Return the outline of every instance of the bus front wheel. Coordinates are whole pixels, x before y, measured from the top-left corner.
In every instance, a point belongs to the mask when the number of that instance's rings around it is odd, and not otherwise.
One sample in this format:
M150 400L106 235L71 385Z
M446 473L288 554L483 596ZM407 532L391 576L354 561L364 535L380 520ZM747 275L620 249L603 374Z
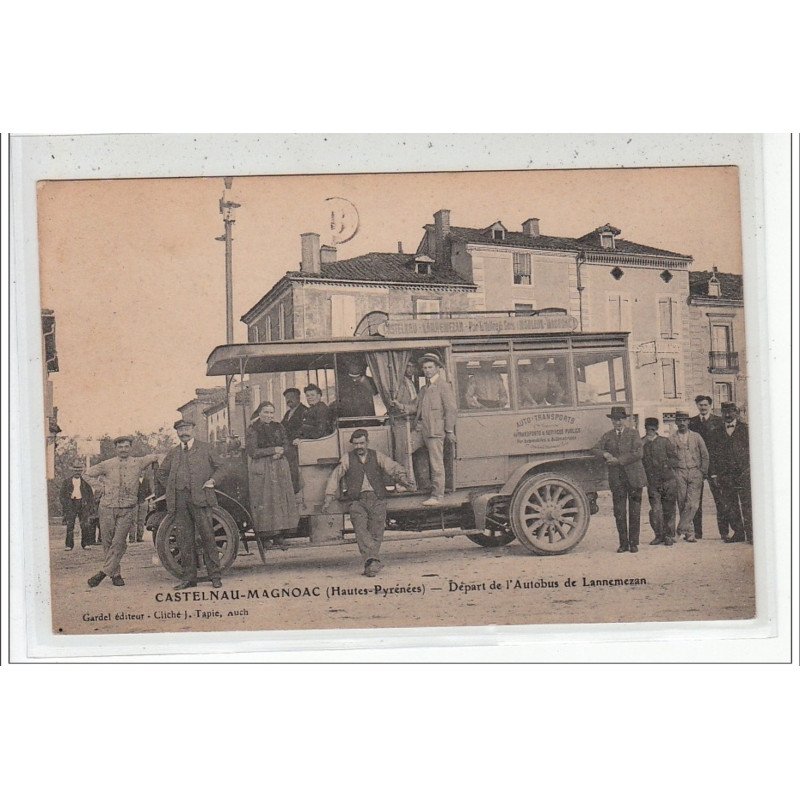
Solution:
M236 558L239 542L239 532L236 523L230 514L220 507L212 507L212 526L217 545L220 567L222 572L228 569ZM155 537L157 553L161 563L167 571L177 578L182 578L181 556L178 544L177 532L174 525L174 514L169 513L164 516L158 527ZM202 556L201 549L198 544L198 556L202 562Z
M578 545L586 533L590 517L590 504L585 492L572 480L553 473L542 473L530 476L522 481L513 494L509 514L512 529L516 537L526 549L539 555L556 555L568 552Z

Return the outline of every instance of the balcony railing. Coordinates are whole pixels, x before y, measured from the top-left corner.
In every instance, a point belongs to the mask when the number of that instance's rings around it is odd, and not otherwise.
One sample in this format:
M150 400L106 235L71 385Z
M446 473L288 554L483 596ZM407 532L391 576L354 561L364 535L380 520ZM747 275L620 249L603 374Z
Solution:
M730 373L739 371L739 356L738 352L724 351L709 351L709 372L714 373Z

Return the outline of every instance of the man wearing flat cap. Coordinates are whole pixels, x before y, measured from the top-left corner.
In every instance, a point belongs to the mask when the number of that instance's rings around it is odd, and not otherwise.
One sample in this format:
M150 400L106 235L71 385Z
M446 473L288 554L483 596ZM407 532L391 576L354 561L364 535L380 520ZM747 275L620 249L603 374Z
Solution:
M182 568L182 580L175 588L181 590L197 586L197 553L195 539L197 533L201 541L206 568L214 589L221 586L219 555L214 535L211 509L218 505L215 490L216 483L223 475L223 466L210 444L194 439L194 424L187 420L178 420L173 424L180 443L168 452L158 470L158 480L165 487L167 510L174 515L173 524L176 528Z
M658 434L659 422L657 418L647 417L644 424L646 433L643 439L643 464L647 478L647 490L650 507L649 520L656 537L649 544L670 546L674 545L677 490L675 471L677 464L677 451L670 439Z
M89 516L92 508L93 500L93 490L87 481L81 477L85 464L79 459L72 463L71 475L64 480L60 489L60 501L62 508L64 522L66 526L65 550L70 551L74 546L74 530L76 519L79 521L81 533L81 547L84 549L93 544L93 534L90 528Z
M83 478L102 479L102 495L99 505L99 524L105 559L103 569L88 579L89 586L93 588L99 585L106 577L110 577L114 586L126 585L120 573L120 562L127 548L128 537L135 527L141 475L145 468L158 461L158 455L152 454L141 457L131 456L133 436L117 436L113 441L117 455L83 471Z
M739 410L734 402L722 403L723 425L714 435L712 448L713 456L710 472L712 480L716 480L727 524L732 528L734 534L723 540L729 543L736 542L747 542L752 544L753 539L748 426L739 419Z
M445 490L444 442L456 445L455 428L457 406L455 392L442 371L444 365L438 355L426 352L419 360L425 381L418 394L414 430L421 437L429 457L431 478L431 496L421 504L425 506L438 506L443 502Z
M612 420L613 429L605 433L592 451L596 457L604 459L608 470L608 481L612 496L614 513L619 540L618 553L628 552L637 553L639 544L641 501L642 489L648 483L642 461L643 455L643 445L637 433L626 426L628 415L625 408L615 406L607 416Z
M679 519L678 526L678 537L683 536L685 541L693 543L697 541L694 531L694 517L699 507L702 485L709 468L709 457L707 448L701 435L689 429L689 414L678 410L675 415L676 431L670 438L676 448L678 460L675 472L677 482Z

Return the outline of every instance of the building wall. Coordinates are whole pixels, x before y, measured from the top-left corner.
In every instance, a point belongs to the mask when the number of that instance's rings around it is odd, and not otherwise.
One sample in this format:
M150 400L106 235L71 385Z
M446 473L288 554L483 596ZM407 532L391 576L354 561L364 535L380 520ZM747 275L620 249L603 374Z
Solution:
M478 288L473 303L474 310L513 310L517 304L529 305L533 308L564 308L570 311L577 300L577 288L575 274L575 258L568 253L539 253L529 250L518 250L531 256L531 285L514 284L514 250L510 248L475 247L469 244L463 252L459 248L453 259L460 262L458 270L461 274L468 273ZM465 265L468 258L471 266Z
M613 265L583 264L581 268L583 289L583 331L630 331L631 373L635 414L639 415L640 429L646 416L661 417L678 409L692 410L694 395L691 389L690 326L686 300L689 293L688 270L671 268L672 279L668 282L663 281L660 268L621 266L624 274L618 281L611 273ZM664 329L660 301L669 304L672 321L672 334ZM670 369L669 362L674 362L674 392L665 377L665 371Z
M742 306L706 304L696 304L690 301L687 307L690 329L691 360L690 365L690 395L706 394L714 398L715 411L719 413L720 393L716 384L729 384L733 401L739 405L743 415L745 415L748 401L747 390L747 371L744 317L744 310ZM715 349L712 341L711 322L730 322L732 334L731 350L738 354L738 373L710 373L709 352Z

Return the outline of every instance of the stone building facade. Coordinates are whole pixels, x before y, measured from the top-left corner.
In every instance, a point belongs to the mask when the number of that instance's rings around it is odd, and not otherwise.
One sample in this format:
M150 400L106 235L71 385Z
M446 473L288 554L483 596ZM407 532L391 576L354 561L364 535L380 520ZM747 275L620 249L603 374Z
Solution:
M690 272L690 287L688 306L690 344L693 355L690 380L693 393L711 395L718 414L721 403L727 401L736 402L744 416L747 408L747 381L743 286L741 276L720 272L715 268L710 271Z
M224 410L225 406L226 392L224 387L216 388L196 388L195 397L185 403L177 409L182 419L190 421L195 425L194 434L197 439L203 441L209 441L209 430L206 416L203 412L212 407L216 407L221 404Z

